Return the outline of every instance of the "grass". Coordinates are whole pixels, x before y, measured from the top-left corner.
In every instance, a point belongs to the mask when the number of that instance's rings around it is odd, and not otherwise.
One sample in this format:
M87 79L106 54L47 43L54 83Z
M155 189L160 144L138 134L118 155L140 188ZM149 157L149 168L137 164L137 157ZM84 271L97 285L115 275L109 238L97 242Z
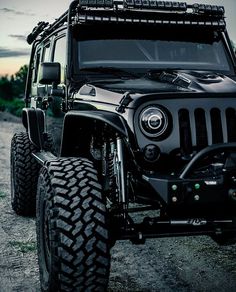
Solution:
M6 197L6 193L5 193L1 191L0 192L0 199L2 199Z
M21 242L23 241L12 241L10 242L9 242L11 246L15 248L19 251L23 253L34 252L35 252L37 248L36 243L35 241Z
M22 109L24 106L24 101L22 99L16 98L11 101L0 98L0 111L5 111L9 112L14 115L20 117L21 115Z

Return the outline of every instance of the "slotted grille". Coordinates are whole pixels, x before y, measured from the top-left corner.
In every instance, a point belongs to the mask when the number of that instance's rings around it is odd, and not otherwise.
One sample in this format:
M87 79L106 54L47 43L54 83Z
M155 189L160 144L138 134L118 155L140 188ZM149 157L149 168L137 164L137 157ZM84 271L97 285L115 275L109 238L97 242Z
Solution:
M200 109L196 109L194 113L196 129L196 144L198 149L200 149L208 146L208 142L207 127L206 117L205 112L203 109L199 108Z
M231 108L228 108L226 111L227 128L228 143L229 142L235 142L236 140L236 113L235 109Z
M180 143L180 147L184 154L188 154L193 152L193 148L199 150L212 144L232 142L236 142L236 110L233 108L222 109L218 108L213 108L206 110L203 108L196 108L195 110L191 111L187 109L180 109L178 114L179 124Z
M179 111L179 116L180 134L180 142L182 151L187 155L192 153L192 141L191 134L190 121L189 114L188 110L184 109L183 109Z
M221 113L219 109L217 108L212 108L210 112L211 121L212 129L212 144L223 143L224 140L223 135L222 125L221 118Z

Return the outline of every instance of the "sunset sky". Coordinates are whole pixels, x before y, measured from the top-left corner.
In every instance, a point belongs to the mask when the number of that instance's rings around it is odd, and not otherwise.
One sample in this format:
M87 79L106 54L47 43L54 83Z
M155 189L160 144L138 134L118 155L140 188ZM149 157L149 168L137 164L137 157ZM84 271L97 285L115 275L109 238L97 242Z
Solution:
M0 75L8 74L9 75L14 74L23 64L28 64L30 51L30 46L26 43L25 39L35 25L40 21L46 21L53 22L54 19L62 14L68 7L70 0L42 0L38 1L34 0L0 0L0 19L1 23L0 36ZM226 17L228 31L231 39L236 43L236 0L186 0L187 3L202 3L209 4L224 5L226 10Z

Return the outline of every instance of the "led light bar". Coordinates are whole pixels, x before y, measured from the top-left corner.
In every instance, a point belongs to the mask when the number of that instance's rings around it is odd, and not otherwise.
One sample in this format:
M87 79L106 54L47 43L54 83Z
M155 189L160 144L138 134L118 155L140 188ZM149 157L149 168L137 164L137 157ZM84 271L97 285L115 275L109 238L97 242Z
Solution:
M136 23L152 25L172 26L201 27L207 27L214 30L224 31L226 24L224 15L225 11L223 6L197 4L189 5L185 2L149 0L80 0L79 8L80 6L82 8L78 10L77 21L81 23L90 22L101 22L132 23Z
M162 1L150 0L124 0L124 7L127 8L135 8L148 9L152 9L168 11L187 11L188 5L187 7L187 3L183 2Z
M194 12L200 14L208 15L223 16L225 14L225 10L223 6L210 5L198 4L194 4L193 7L192 6Z
M97 7L112 8L114 4L113 0L80 0L79 3L80 6L83 7L95 7L95 8Z
M209 17L203 20L201 16L200 19L195 19L190 17L182 19L182 16L175 19L168 19L162 13L162 17L155 18L151 16L145 15L140 11L139 16L135 15L134 14L133 18L131 14L122 17L112 13L110 14L106 12L102 13L97 13L90 11L85 11L79 13L77 20L80 23L93 22L104 23L108 22L109 23L126 23L148 25L174 26L197 27L201 28L202 27L206 27L222 31L225 29L226 25L224 18L216 19L209 19ZM146 16L146 18L143 17Z
M225 10L223 6L210 5L200 4L191 4L189 5L185 2L169 1L147 0L79 0L79 6L85 8L112 8L116 10L130 10L134 9L135 10L139 9L148 10L168 12L183 12L183 13L215 17L224 17Z

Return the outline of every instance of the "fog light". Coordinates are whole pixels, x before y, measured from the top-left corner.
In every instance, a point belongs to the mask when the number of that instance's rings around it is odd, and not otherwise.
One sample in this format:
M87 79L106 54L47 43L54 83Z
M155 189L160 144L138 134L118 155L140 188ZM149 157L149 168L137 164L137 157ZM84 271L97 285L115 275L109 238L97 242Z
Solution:
M158 146L151 144L149 145L148 145L144 148L143 153L144 151L144 157L146 161L150 162L154 162L158 160L160 156L160 150Z

